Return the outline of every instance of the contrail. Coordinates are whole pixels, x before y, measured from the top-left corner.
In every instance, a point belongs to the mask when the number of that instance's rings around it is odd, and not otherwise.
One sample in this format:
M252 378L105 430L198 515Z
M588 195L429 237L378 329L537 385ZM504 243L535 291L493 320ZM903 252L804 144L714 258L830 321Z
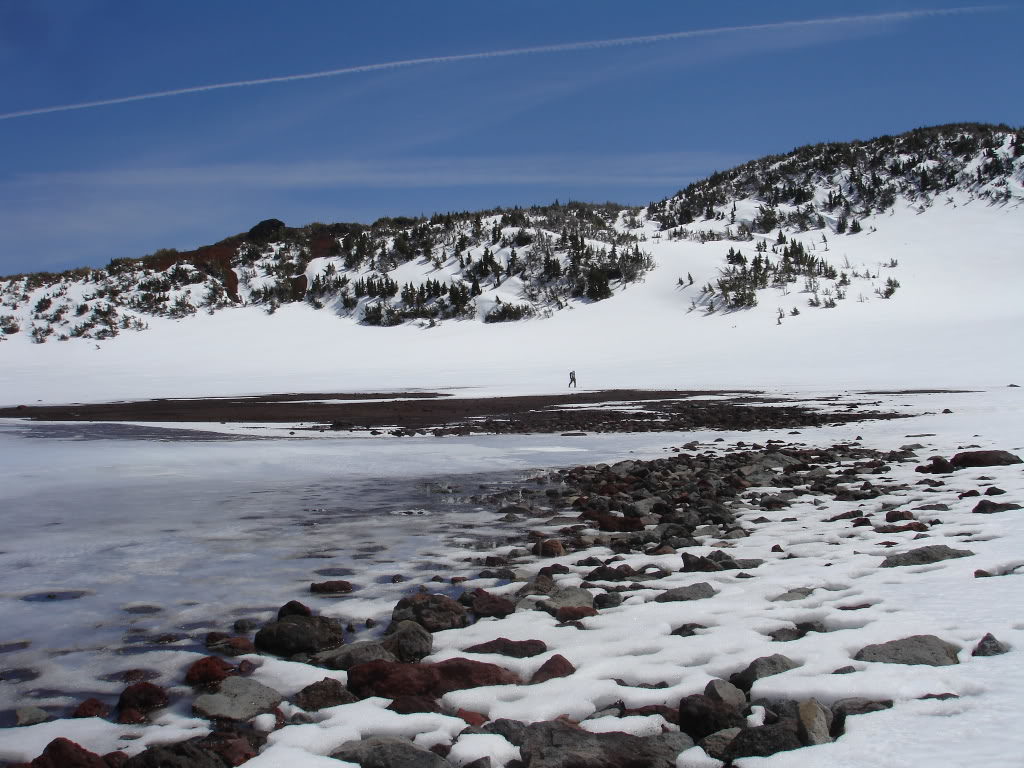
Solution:
M945 9L931 9L866 15L823 18L739 26L730 26L650 35L568 43L473 53L401 60L306 73L195 86L108 99L32 109L0 114L0 121L37 115L87 109L227 89L316 79L432 64L453 63L485 59L630 46L743 32L773 31L872 22L903 21L921 18L1004 10L1006 6L977 6Z

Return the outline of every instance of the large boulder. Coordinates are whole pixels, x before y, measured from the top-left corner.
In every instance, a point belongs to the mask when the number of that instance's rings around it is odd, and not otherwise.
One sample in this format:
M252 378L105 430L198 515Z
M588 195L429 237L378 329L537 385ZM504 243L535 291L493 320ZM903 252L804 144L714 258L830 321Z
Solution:
M754 659L744 670L733 674L730 678L730 682L741 690L749 692L754 682L759 679L781 673L799 667L798 663L781 654Z
M430 632L463 627L467 626L468 620L465 608L454 600L446 596L437 594L416 594L401 599L394 608L392 614L392 624L389 628L388 633L402 621L412 621L419 624Z
M193 703L193 709L196 714L209 719L219 719L235 721L244 721L263 713L273 711L283 700L282 695L277 691L249 678L229 677L222 682L217 692L198 696Z
M681 730L696 741L703 739L713 733L726 729L736 727L741 728L746 725L746 720L736 708L720 700L715 700L704 694L694 694L682 698L679 703L678 722Z
M340 705L352 703L358 700L339 680L332 678L325 678L303 688L293 698L294 704L309 712Z
M435 698L454 690L494 685L521 684L522 680L510 671L495 665L463 658L453 658L434 664L375 661L355 666L348 671L348 688L359 697L380 696L393 699L402 696L424 696Z
M1004 466L1023 463L1021 458L1007 451L1001 450L975 450L956 453L949 462L956 469L971 467Z
M311 657L310 663L331 669L340 670L346 670L358 664L376 660L399 661L397 657L385 648L382 643L367 640L354 643L318 653ZM420 631L424 631L416 625Z
M278 620L270 622L257 632L255 639L255 647L262 651L285 657L302 653L311 654L342 645L344 641L344 631L342 625L336 620L320 616L306 616L299 614L289 614Z
M854 656L855 660L863 661L915 665L944 666L958 664L958 647L933 635L916 635L884 643L865 646Z
M380 642L384 650L394 655L400 662L417 662L421 660L432 652L433 640L432 635L420 624L414 621L405 620L389 625L387 636Z
M436 754L401 737L378 736L357 741L347 742L331 754L331 758L357 764L363 768L451 768L451 764Z
M722 758L728 763L742 757L753 756L767 756L783 751L787 751L803 747L792 722L781 721L775 724L743 729L731 740L725 749Z
M945 560L966 557L976 554L969 550L957 550L945 545L930 545L905 552L887 556L879 567L893 567L929 564Z
M532 768L622 768L626 766L642 766L646 768L675 768L678 755L693 746L692 740L683 733L670 733L649 737L639 737L621 732L607 733L590 733L564 721L548 721L530 724L522 734L520 748L523 764Z
M655 597L655 602L679 602L710 598L717 594L713 587L708 583L704 582L700 582L692 585L674 588L666 591Z
M42 754L32 760L30 764L31 768L109 768L109 764L100 756L85 749L78 744L65 738L56 738L47 745Z

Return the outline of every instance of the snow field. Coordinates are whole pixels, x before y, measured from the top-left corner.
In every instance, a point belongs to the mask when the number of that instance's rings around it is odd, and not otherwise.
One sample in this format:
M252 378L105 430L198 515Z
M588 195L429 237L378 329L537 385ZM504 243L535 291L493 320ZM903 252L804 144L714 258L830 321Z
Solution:
M777 439L796 444L827 446L862 436L861 445L885 451L918 442L918 462L893 465L889 474L868 476L872 483L907 487L866 502L821 501L807 496L779 512L750 508L739 519L751 535L734 541L705 536L697 555L724 547L732 557L766 559L750 579L737 579L734 572L679 574L680 556L629 554L622 560L635 568L654 563L672 574L628 595L623 605L582 621L586 630L560 626L543 611L520 611L504 619L484 619L464 629L436 633L432 662L461 655L498 664L527 678L555 652L564 656L578 669L574 675L533 686L499 686L448 693L442 703L452 713L459 708L532 722L567 714L593 731L624 730L640 735L658 732L666 725L661 717L588 718L620 700L628 707L674 703L717 677L726 677L759 656L782 652L802 666L755 682L751 698L817 698L827 704L848 696L894 699L893 709L849 718L845 735L831 744L740 762L744 766L904 766L981 764L1012 767L1024 744L1016 725L1024 673L1019 657L1024 641L1018 574L974 579L976 568L999 574L1024 563L1020 547L1024 532L1021 512L972 515L977 498L957 498L961 492L994 484L1008 492L995 500L1024 500L1024 478L1019 465L962 470L949 476L919 475L912 468L932 455L949 456L968 445L1024 452L1020 390L1003 388L984 392L843 396L844 400L879 402L878 408L924 414L894 421L868 422L789 433L701 433L678 438L664 435L613 435L587 442L587 454L559 450L559 438L536 436L469 441L430 440L440 467L450 452L466 470L487 465L502 456L567 465L663 455L667 446L699 438L702 450L735 451L735 443ZM466 723L449 715L398 715L386 710L387 699L371 699L315 713L316 722L272 731L268 747L251 765L314 768L339 763L324 756L345 741L375 735L405 735L423 746L453 742L452 761L458 766L487 753L500 766L517 756L515 747L496 736L458 735ZM29 760L59 734L100 753L122 748L134 754L150 743L175 741L202 733L207 724L188 715L189 690L178 682L171 691L182 698L149 726L116 726L102 720L62 721L0 731L0 759ZM329 464L341 467L349 451L369 451L400 473L402 453L423 450L407 440L355 441L166 446L182 468L188 451L215 452L240 449L253 456L286 446L291 455L334 455ZM865 645L930 632L961 647L958 666L907 666L851 661L853 654ZM912 510L933 503L947 504L950 511L916 511L921 520L941 519L922 540L913 533L883 534L824 519L860 506L878 519L885 504ZM267 657L250 656L260 666L253 677L288 696L326 675L344 679L346 674ZM975 552L975 556L918 567L877 568L886 555L938 542ZM466 647L498 637L544 640L549 652L527 659L464 653ZM67 688L89 690L107 663L87 648L60 660ZM172 685L198 653L170 649L139 654L128 665L155 669ZM322 613L345 618L386 614L395 601L385 596L366 600L357 594L325 604ZM663 589L704 581L714 585L715 597L684 603L655 603L652 598ZM604 558L611 552L599 549L526 565L524 576L551 562L564 562L573 572L556 578L563 585L579 584L587 570L572 563L591 554ZM826 629L789 642L773 642L766 633L803 621L821 621ZM975 658L969 652L987 631L1012 648L1003 656ZM455 568L466 551L434 546L429 557ZM680 756L679 766L718 765L695 747ZM671 629L691 621L707 626L689 638L671 635ZM461 586L509 592L491 580L472 580ZM798 587L813 589L803 599L779 601L778 596ZM161 521L140 522L137 535L155 534ZM128 450L109 443L90 447L91 454ZM940 489L914 485L925 476L946 482ZM954 693L960 698L920 700L921 695ZM853 674L831 674L846 664L857 668ZM523 448L550 448L554 452L524 453ZM159 602L139 593L138 602ZM21 476L23 488L36 481ZM638 687L665 682L666 688Z

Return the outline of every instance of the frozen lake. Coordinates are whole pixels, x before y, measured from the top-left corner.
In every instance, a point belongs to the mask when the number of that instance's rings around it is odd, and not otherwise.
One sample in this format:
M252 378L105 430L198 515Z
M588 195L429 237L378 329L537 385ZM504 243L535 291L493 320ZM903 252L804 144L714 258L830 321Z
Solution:
M103 679L120 670L139 667L176 671L168 650L199 650L206 631L229 631L236 618L266 620L281 604L296 598L322 612L361 625L367 618L386 619L394 602L434 577L474 574L481 568L466 562L474 546L494 547L519 531L498 521L493 507L471 502L483 482L520 481L531 469L658 453L677 436L592 436L584 442L556 436L385 439L248 439L210 432L103 424L0 423L0 452L5 458L0 484L0 603L4 620L0 628L0 726L13 724L13 709L31 702L60 714L88 695L114 694L123 684ZM309 582L342 578L357 588L347 597L310 595Z

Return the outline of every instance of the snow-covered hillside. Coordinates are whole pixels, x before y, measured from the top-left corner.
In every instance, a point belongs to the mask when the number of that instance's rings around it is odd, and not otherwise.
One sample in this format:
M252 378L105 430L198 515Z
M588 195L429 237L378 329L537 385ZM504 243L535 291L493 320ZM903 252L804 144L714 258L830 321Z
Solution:
M727 386L959 386L1008 383L1023 378L1024 364L1012 347L1024 312L1018 294L1024 272L1024 133L1003 127L956 125L852 144L807 147L721 173L642 210L577 204L381 221L371 227L339 224L290 229L272 219L243 234L188 254L162 251L144 259L58 275L26 275L0 283L0 400L4 404L159 396L190 396L272 391L472 387L472 392L551 391L575 368L585 388Z

